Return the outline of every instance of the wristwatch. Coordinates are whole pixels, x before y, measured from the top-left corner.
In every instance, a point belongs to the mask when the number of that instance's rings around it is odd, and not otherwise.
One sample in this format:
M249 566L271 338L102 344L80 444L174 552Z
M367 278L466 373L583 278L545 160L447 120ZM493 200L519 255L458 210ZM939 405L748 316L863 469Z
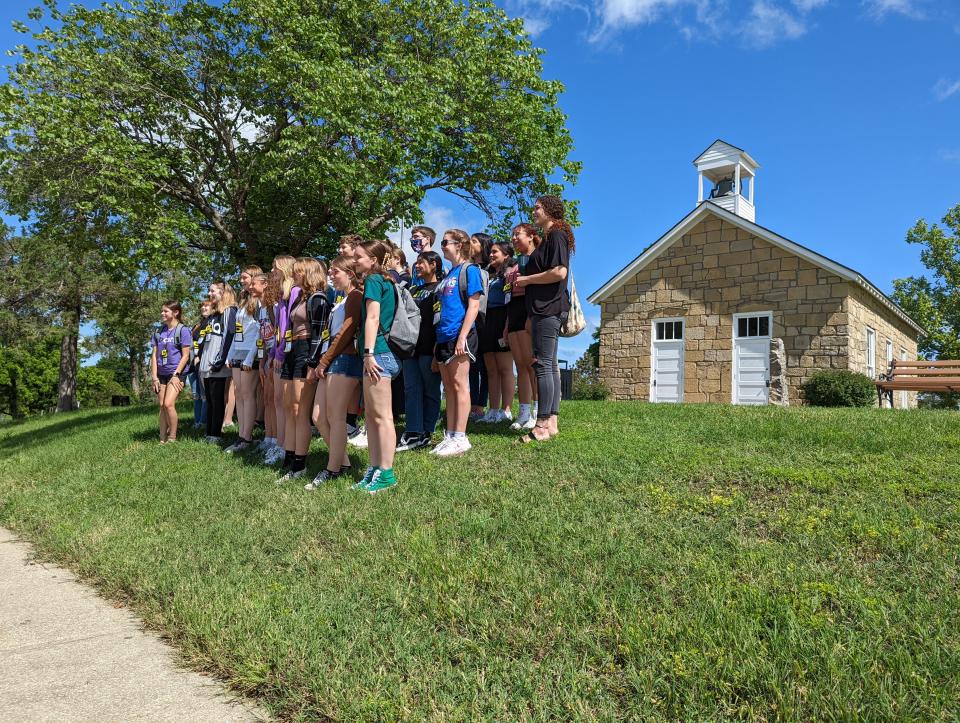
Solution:
M363 351L363 356L373 356L374 354L374 349L372 348L364 348Z

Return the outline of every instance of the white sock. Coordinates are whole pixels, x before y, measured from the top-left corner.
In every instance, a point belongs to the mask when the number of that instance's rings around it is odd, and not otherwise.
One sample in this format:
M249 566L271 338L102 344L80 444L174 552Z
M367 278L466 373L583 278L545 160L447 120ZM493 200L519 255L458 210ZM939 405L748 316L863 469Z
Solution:
M457 439L462 438L466 438L466 433L464 432L453 432L452 434L453 438Z
M529 416L531 408L531 404L519 404L519 413L521 417L525 415Z

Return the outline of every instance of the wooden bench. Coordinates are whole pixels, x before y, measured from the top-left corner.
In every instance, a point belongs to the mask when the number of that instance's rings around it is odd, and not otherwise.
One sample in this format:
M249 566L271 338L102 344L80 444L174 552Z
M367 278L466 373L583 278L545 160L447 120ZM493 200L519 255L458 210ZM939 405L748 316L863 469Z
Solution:
M893 391L942 392L960 392L960 360L916 361L901 361L893 360L886 374L876 381L878 396L882 407L882 401L885 396L893 407Z

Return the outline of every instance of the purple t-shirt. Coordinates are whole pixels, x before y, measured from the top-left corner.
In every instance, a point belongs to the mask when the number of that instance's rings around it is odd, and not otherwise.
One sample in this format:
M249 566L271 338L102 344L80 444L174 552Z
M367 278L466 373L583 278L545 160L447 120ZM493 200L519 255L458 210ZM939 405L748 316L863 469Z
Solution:
M155 332L152 338L152 345L157 351L157 369L158 375L171 375L175 373L182 357L181 347L191 347L193 339L190 329L184 325L171 329L164 326L159 332ZM179 344L176 337L179 329ZM190 371L185 366L184 371Z

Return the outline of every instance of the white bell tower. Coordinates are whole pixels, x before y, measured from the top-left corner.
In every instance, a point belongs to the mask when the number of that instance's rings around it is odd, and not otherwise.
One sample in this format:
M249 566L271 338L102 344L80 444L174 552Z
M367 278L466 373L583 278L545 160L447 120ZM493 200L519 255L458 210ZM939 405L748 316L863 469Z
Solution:
M760 165L745 151L718 139L693 161L698 173L698 205L705 201L710 201L750 221L755 223L755 174ZM705 192L704 179L711 183L712 187Z

